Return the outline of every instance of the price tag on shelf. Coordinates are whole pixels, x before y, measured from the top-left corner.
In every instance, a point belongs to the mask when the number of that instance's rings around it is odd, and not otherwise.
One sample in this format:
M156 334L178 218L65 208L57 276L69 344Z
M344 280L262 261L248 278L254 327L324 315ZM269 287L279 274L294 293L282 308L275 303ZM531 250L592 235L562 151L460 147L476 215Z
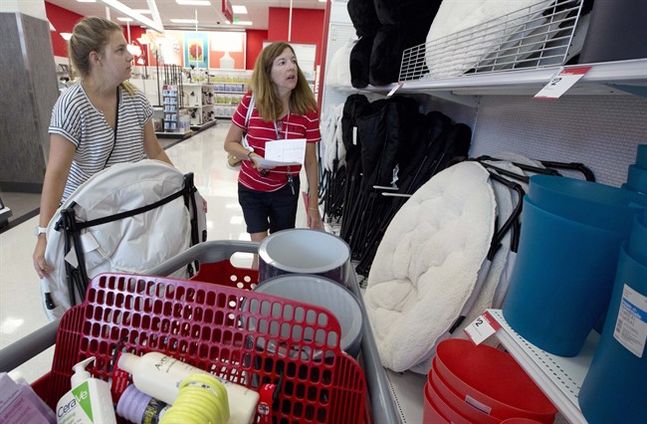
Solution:
M404 82L398 82L390 91L386 96L388 98L392 96L398 90L403 86Z
M535 98L546 99L557 99L560 97L580 80L591 68L591 66L582 66L584 67L561 68L560 71L555 74L544 88L534 96Z
M465 332L475 345L479 345L486 340L498 330L501 326L488 311L486 311L465 328Z

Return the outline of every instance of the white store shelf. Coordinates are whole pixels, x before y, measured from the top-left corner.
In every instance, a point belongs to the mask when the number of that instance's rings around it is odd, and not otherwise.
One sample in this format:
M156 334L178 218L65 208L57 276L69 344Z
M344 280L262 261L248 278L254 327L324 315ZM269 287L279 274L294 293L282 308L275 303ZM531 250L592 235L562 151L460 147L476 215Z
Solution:
M412 372L398 373L386 369L386 373L392 396L401 420L401 424L418 424L422 422L424 402L423 398L424 394L424 386L426 382L426 376Z
M542 88L561 67L549 67L540 69L524 70L517 70L493 74L465 75L461 77L438 80L421 80L405 82L401 91L450 91L456 94L478 94L486 91L490 94L509 94L511 89L515 92L523 91L534 93L536 88ZM570 94L598 94L600 84L605 85L625 84L643 86L647 85L647 59L631 60L591 64L592 68L569 93ZM586 65L575 65L574 68Z
M490 314L503 326L496 332L496 336L505 349L509 352L552 402L566 419L573 424L587 424L586 420L582 414L578 402L578 395L594 354L599 338L597 333L591 332L580 354L575 357L562 357L545 352L527 341L512 329L504 318L501 310L489 310Z

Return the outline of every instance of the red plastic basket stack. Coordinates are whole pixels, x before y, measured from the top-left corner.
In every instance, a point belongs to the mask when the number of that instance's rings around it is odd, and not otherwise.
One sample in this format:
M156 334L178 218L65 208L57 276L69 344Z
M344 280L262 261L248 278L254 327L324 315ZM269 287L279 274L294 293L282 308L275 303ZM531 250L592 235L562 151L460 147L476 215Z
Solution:
M494 424L504 422L509 419L524 419L528 422L543 423L553 423L557 412L555 408L530 378L509 354L485 345L475 346L471 341L458 339L449 339L441 342L438 346L436 352L424 391L425 407L423 414L423 424L432 424L450 423L459 424Z
M93 375L105 379L111 377L117 352L126 351L140 355L150 351L162 352L234 382L255 389L266 383L280 383L280 390L272 411L272 423L359 423L365 420L367 388L363 372L356 361L339 349L341 331L338 321L330 312L316 306L219 284L134 275L102 274L92 281L83 304L73 307L63 316L58 330L52 370L32 386L51 407L69 389L72 366L85 357L96 356ZM252 272L234 273L228 261L217 271L224 284L251 283L257 276ZM113 384L113 392L118 393L125 388Z

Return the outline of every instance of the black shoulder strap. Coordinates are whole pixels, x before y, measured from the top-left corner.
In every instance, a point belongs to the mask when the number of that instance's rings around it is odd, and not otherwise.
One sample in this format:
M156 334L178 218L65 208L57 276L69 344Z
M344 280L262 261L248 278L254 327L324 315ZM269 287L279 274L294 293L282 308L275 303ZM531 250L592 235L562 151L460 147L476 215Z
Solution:
M109 154L104 164L103 168L105 169L113 153L116 146L117 137L118 129L119 113L120 99L119 86L116 92L116 101L115 120L115 124L113 132L113 144Z

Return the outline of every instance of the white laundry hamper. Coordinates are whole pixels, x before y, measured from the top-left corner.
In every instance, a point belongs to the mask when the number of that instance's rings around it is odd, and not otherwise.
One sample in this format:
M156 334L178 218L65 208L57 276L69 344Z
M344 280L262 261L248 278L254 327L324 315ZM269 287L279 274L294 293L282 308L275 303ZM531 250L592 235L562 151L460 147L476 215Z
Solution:
M141 273L154 267L206 239L206 220L202 205L203 201L193 183L193 174L183 174L175 168L163 162L155 160L145 160L135 163L117 164L96 174L76 189L57 210L47 226L47 243L45 259L52 269L46 277L40 280L44 310L50 320L60 318L67 309L83 300L88 282L99 273L108 272ZM188 277L191 269L182 269L177 277Z

